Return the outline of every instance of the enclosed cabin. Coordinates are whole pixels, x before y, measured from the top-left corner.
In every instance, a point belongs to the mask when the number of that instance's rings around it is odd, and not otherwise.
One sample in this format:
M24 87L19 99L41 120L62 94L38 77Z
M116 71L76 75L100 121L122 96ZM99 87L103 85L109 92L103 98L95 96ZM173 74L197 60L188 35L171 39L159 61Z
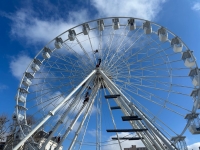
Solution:
M61 37L56 37L55 39L55 43L54 44L56 49L58 49L62 48L63 41Z
M200 75L200 70L197 68L193 68L195 69L191 69L189 73L189 77L190 76L192 80L192 84L195 86L199 86L199 80L200 76L199 73Z
M31 65L31 69L35 72L39 71L40 69L40 67L42 63L40 60L36 59L34 59Z
M15 98L18 102L19 103L25 103L27 95L29 92L24 88L19 88L18 93Z
M82 29L82 31L84 35L88 35L88 34L90 30L89 24L85 23L87 24L83 24Z
M181 52L183 48L183 44L179 38L178 37L174 37L171 41L171 46L173 47L173 51L176 53Z
M136 29L136 24L134 19L132 18L131 17L128 21L129 29L131 31Z
M104 21L102 20L98 20L97 22L99 31L103 31L104 29Z
M18 121L19 123L23 121L25 117L23 117L25 116L19 113L17 114L14 112L12 116L13 121Z
M28 93L28 91L26 89L22 88L20 88L18 92L18 93L15 98L17 102L17 105L15 106L18 110L18 113L22 113L28 109L25 107L26 98Z
M189 113L191 114L187 114L185 117L185 119L192 120L190 126L188 127L189 131L193 134L200 134L200 120L198 116L200 114L196 113Z
M152 33L152 29L151 24L149 21L147 21L143 23L143 29L145 34L151 34Z
M198 109L200 109L200 89L195 89L191 92L190 96L192 96L194 100L194 107Z
M76 37L76 33L75 30L69 30L68 33L69 31L68 37L70 41L74 41Z
M113 29L116 30L120 28L119 18L114 18L112 19L113 25Z
M24 134L28 135L26 134L30 133L31 129L31 125L27 124L27 121L25 124L24 122L21 126L23 130Z
M186 67L191 68L194 66L196 62L195 63L195 59L192 53L192 51L188 50L182 53L182 60L183 60Z
M23 79L22 84L27 87L31 85L32 84L31 79L35 78L34 77L33 74L29 73L30 72L25 72L25 75Z
M168 34L166 29L162 27L159 29L158 28L158 33L157 31L159 38L159 40L162 42L164 42L168 40Z
M178 148L178 150L187 150L187 145L185 141L186 136L185 138L185 136L175 136L177 137L172 137L171 140L173 143L176 142L176 146L175 144L176 148Z
M42 55L44 59L49 59L51 56L52 51L48 48L46 46L45 48L44 46Z

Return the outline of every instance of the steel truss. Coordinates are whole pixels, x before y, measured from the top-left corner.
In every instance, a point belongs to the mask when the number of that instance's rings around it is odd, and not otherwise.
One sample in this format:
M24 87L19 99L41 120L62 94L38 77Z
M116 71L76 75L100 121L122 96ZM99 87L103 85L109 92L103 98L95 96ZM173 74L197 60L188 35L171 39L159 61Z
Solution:
M135 129L142 129L147 128L148 130L149 131L139 132L136 134L143 139L142 141L146 147L151 150L162 149L176 150L177 149L175 145L168 139L164 136L160 130L137 108L117 87L105 74L102 70L96 69L89 74L67 97L54 109L50 111L49 112L49 113L40 124L39 124L16 146L15 146L13 150L16 150L22 146L34 133L35 132L51 117L64 105L66 101L70 99L76 91L80 90L76 96L74 102L70 104L70 106L63 114L57 123L53 128L51 133L48 137L45 142L40 149L43 150L46 145L50 140L57 129L58 129L59 125L63 123L64 119L68 113L73 107L76 104L79 97L85 89L87 89L90 82L92 81L96 83L90 97L91 101L88 105L88 103L84 103L82 107L79 111L74 119L71 123L63 136L60 141L55 150L58 150L69 133L70 132L80 116L80 114L81 116L86 108L86 110L85 114L80 124L73 139L69 148L71 150L73 147L79 133L82 128L84 123L90 112L95 99L99 89L102 84L107 88L111 95L116 94L120 94L120 98L115 98L115 102L121 107L123 112L126 116L130 116L134 114L137 114L141 119L142 117L142 121L130 121L131 126ZM101 79L101 82L99 82L99 79Z
M64 32L48 43L35 57L26 70L22 78L16 97L16 106L13 118L14 121L13 136L14 141L4 150L15 149L35 149L45 150L47 147L59 150L64 146L71 150L76 148L80 150L83 146L95 146L96 150L100 150L105 146L119 144L119 149L123 149L123 142L127 140L140 139L147 148L151 150L170 149L187 150L184 133L188 128L192 134L200 134L200 120L198 116L200 108L200 72L195 58L193 54L182 40L173 33L165 28L153 22L137 18L123 17L108 17L87 22L74 27ZM119 131L125 131L125 129L118 129L118 125L113 110L121 109L124 119L129 122L132 129L126 130L136 133L126 137L120 137ZM104 125L108 121L102 120L106 117L110 117L108 122L113 125L113 129L107 131L116 132L116 144L111 140L103 141ZM95 128L92 133L96 137L87 142L88 128ZM28 114L36 118L36 122L32 125L28 120ZM180 128L176 126L178 121L186 122L180 125ZM95 118L93 114L93 108L95 108ZM107 99L114 99L113 103ZM114 102L118 106L112 106ZM103 104L107 105L106 110ZM95 121L91 122L94 117Z

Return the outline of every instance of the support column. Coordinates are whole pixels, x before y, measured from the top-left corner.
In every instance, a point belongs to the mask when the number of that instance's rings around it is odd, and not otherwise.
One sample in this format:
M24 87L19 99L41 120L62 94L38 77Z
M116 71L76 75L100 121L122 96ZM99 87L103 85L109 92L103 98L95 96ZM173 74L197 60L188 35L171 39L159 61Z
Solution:
M50 135L48 137L44 143L41 148L41 150L44 150L46 146L51 139L54 134L57 130L60 125L61 124L62 124L64 120L70 111L79 101L80 96L88 86L91 81L94 77L93 77L89 79L88 80L82 88L78 93L76 96L74 101L72 102L71 103L69 106L60 118L58 122L56 124L52 129L52 131Z
M20 148L37 130L51 117L58 111L56 110L59 110L66 101L70 99L70 98L84 83L96 73L96 70L94 70L78 85L62 102L59 105L51 111L49 113L34 129L27 135L26 136L26 137L15 146L13 150L18 150L18 148Z
M99 70L99 72L103 78L108 84L108 86L112 86L118 93L129 106L132 110L132 111L136 112L141 119L145 122L145 124L149 126L153 132L157 133L156 134L168 148L170 150L172 150L177 149L170 140L169 140L161 133L158 128L154 126L151 122L133 103L129 101L126 97L115 85L104 73L102 70Z
M99 86L98 84L97 89L94 93L95 94L92 98L91 97L92 101L89 106L84 116L84 117L79 126L71 143L69 148L68 149L68 150L72 150L72 149L79 134L86 119L88 115L91 110L93 105L98 91L100 87L100 84Z
M54 149L57 150L58 150L65 139L73 128L73 127L79 118L85 108L88 103L89 102L85 103L84 102L83 106L78 113L75 118L69 126L67 130L64 134L61 140L58 144L56 148ZM93 98L96 94L100 86L97 82L97 86L96 84L94 91L92 91L91 98L92 96L92 101L89 105L87 109L87 110L91 107L94 102L95 98Z
M147 145L144 145L149 148L147 149L154 150L156 149L152 146L153 141L154 143L153 139L152 141L149 141L149 137L145 137L147 136L145 134L141 135L143 133L137 133L139 136L145 138L141 140L143 141L142 142ZM130 116L131 114L131 109L125 104L122 105L122 101L120 101L117 99L115 99L116 103L122 108L127 107L124 109L122 109L122 111L125 115ZM116 91L109 86L108 88L107 86L108 91L112 94L113 94L115 93L112 93ZM131 123L131 125L132 127L137 129L139 128L138 125L134 124ZM144 132L146 133L149 131ZM150 139L152 139L151 137Z

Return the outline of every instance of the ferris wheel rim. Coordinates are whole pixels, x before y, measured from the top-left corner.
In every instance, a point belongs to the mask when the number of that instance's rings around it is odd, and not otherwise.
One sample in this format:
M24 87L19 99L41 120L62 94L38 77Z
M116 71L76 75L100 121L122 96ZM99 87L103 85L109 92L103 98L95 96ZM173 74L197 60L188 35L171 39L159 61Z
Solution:
M51 43L58 37L59 37L64 34L71 30L81 26L87 23L89 23L104 19L108 19L119 18L119 19L121 18L132 19L130 18L143 21L147 21L149 20L139 19L141 18L125 17L109 17L107 18L103 18L97 19L83 23L69 29L65 31L59 35L57 36L46 45L45 47L48 47L49 43ZM28 66L25 72L27 72L34 60L34 59L38 59L36 58L42 53L43 49L43 47L37 54ZM24 74L21 80L19 87L21 88L22 83L25 76L25 74ZM174 33L165 28L167 31L175 37L177 37ZM188 50L189 50L189 49L185 43L179 38L178 38ZM189 124L190 124L189 120L186 125L184 130L186 130ZM159 27L163 27L153 22L149 22ZM16 109L16 113L18 116L18 106ZM195 64L198 69L198 65L195 59ZM193 111L193 113L197 111L195 109L191 110ZM184 134L185 131L183 131L180 135ZM19 96L19 92L18 90L17 96ZM98 28L95 28L91 30L95 30ZM18 104L18 99L16 104L17 106ZM79 33L76 35L81 34L81 32ZM156 34L157 34L157 32L153 33ZM42 62L46 60L44 58L44 60ZM195 107L193 104L193 108ZM22 127L21 130L23 131ZM53 52L55 50L54 48ZM170 42L169 40L168 42ZM18 122L19 124L19 121Z

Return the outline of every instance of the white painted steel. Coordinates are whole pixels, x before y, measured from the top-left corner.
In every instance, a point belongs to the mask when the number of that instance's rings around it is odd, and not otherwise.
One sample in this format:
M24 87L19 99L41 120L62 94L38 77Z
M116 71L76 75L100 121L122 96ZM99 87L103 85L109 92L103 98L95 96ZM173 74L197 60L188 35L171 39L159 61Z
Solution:
M153 22L137 18L123 17L111 17L94 20L84 23L74 27L64 32L48 43L36 56L27 68L26 73L23 77L20 84L20 88L24 88L30 92L24 95L18 89L16 105L16 120L21 114L25 119L18 119L16 124L19 124L15 130L19 130L22 137L28 135L23 126L27 124L26 116L30 111L42 120L36 130L32 125L32 134L40 129L43 124L46 130L51 130L55 126L51 116L55 113L54 108L58 113L54 118L59 117L64 113L67 117L73 111L78 110L78 108L69 106L67 102L60 105L64 100L63 97L66 97L71 91L75 90L77 85L93 70L102 70L109 79L128 97L128 101L123 97L115 101L122 106L125 115L130 115L131 111L137 109L141 112L141 116L145 115L149 118L146 122L140 121L130 124L135 128L141 128L145 125L150 129L144 134L137 134L144 137L144 144L154 150L154 147L150 146L152 144L156 145L157 149L163 149L162 141L169 147L170 137L181 137L194 119L185 120L186 124L181 127L179 131L174 130L170 122L164 121L168 118L161 118L162 113L167 112L172 113L182 119L187 114L196 113L200 107L200 100L199 95L191 96L194 100L194 104L191 99L189 99L191 91L199 88L199 75L191 76L187 76L191 69L198 68L195 58L192 53L182 40L170 31ZM176 101L171 101L173 96L182 99L187 99L189 106L193 106L193 108L189 108ZM104 146L103 142L100 137L101 127L97 126L98 131L96 135L99 139L96 138L96 143L99 147ZM61 124L61 129L55 133L59 135L63 133L65 124ZM151 109L152 105L160 109L156 113ZM84 93L79 96L78 91L73 93L82 99ZM134 103L138 107L129 106L129 101ZM118 90L112 87L110 92L116 93ZM79 147L89 143L81 142ZM24 96L26 98L20 101L20 96ZM33 136L28 134L31 140L34 141ZM131 25L127 20L134 20ZM102 118L99 112L96 116ZM184 54L184 58L181 58L180 54ZM172 143L174 144L180 139L177 139ZM98 64L100 58L102 64ZM156 130L158 127L162 132ZM188 78L192 79L188 83ZM53 133L47 140L49 141ZM166 96L160 96L161 93ZM151 105L144 105L147 103Z
M73 95L84 83L96 73L96 70L94 70L78 85L62 102L59 105L51 111L49 111L49 114L35 127L28 135L27 134L25 138L24 136L24 139L17 144L13 149L14 150L16 150L24 144L27 140L29 138L45 123L50 117L54 115L57 110Z

